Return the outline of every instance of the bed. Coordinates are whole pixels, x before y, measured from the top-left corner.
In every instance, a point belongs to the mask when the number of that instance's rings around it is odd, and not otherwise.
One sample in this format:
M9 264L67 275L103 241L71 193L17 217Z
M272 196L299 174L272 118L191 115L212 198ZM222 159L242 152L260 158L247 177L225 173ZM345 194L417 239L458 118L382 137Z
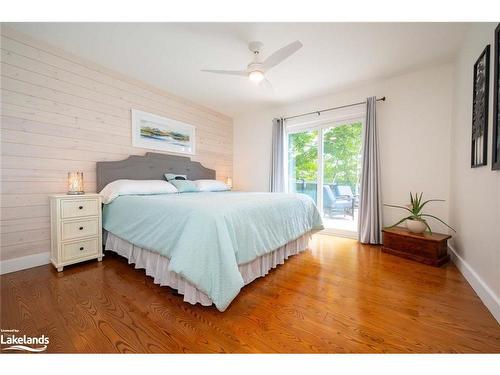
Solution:
M125 257L138 268L144 268L157 284L169 286L184 296L184 301L194 304L215 305L218 310L224 311L238 294L242 287L259 277L265 276L271 269L284 262L289 257L307 249L311 234L323 228L321 218L311 198L301 194L251 193L226 191L149 195L129 195L119 196L103 208L103 228L105 232L105 249ZM215 179L215 172L186 157L149 153L144 156L132 156L122 162L97 162L97 187L98 191L111 182L122 179L143 180L161 180L165 173L184 174L189 180Z

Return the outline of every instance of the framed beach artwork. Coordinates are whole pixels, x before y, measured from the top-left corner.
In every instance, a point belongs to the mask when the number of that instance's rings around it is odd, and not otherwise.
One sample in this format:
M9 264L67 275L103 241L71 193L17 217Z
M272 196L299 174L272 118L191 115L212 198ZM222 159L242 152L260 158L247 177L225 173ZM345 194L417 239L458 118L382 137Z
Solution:
M191 155L195 154L195 127L185 123L138 110L132 109L131 113L132 117L132 146L137 147Z

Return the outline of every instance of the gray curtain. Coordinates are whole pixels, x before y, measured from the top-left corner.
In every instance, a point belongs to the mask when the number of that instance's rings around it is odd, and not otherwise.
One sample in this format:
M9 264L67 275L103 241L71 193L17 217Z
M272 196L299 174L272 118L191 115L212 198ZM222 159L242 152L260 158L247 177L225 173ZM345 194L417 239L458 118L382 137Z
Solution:
M285 187L284 164L284 119L278 119L273 119L272 140L272 160L271 164L270 185L270 192L283 192Z
M366 118L363 131L362 166L361 177L358 232L359 234L359 239L361 243L377 244L381 244L382 214L379 157L378 135L376 119L376 97L367 98L366 111Z

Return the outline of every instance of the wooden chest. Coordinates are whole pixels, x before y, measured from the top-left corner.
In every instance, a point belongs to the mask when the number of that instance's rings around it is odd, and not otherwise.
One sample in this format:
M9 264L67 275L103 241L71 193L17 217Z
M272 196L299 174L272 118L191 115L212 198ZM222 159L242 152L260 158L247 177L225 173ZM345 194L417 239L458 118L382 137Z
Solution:
M412 233L405 228L399 227L387 228L382 230L383 234L383 244L382 251L388 253L399 256L433 266L440 266L448 262L450 258L447 252L447 240L452 236L444 234L436 233L431 234L426 232L419 234Z

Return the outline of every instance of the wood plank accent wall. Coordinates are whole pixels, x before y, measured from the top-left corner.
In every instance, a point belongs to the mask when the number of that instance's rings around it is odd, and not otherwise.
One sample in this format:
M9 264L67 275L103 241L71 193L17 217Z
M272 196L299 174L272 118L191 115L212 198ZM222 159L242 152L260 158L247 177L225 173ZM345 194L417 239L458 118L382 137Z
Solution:
M0 82L1 104L1 183L0 210L1 260L5 260L50 251L49 194L66 192L66 173L71 170L83 170L86 191L95 192L95 161L120 160L132 154L141 155L150 150L132 147L130 109L134 108L196 125L196 143L197 155L191 158L216 171L218 180L232 175L232 149L233 129L230 117L115 72L22 34L2 25L1 32L1 78Z

